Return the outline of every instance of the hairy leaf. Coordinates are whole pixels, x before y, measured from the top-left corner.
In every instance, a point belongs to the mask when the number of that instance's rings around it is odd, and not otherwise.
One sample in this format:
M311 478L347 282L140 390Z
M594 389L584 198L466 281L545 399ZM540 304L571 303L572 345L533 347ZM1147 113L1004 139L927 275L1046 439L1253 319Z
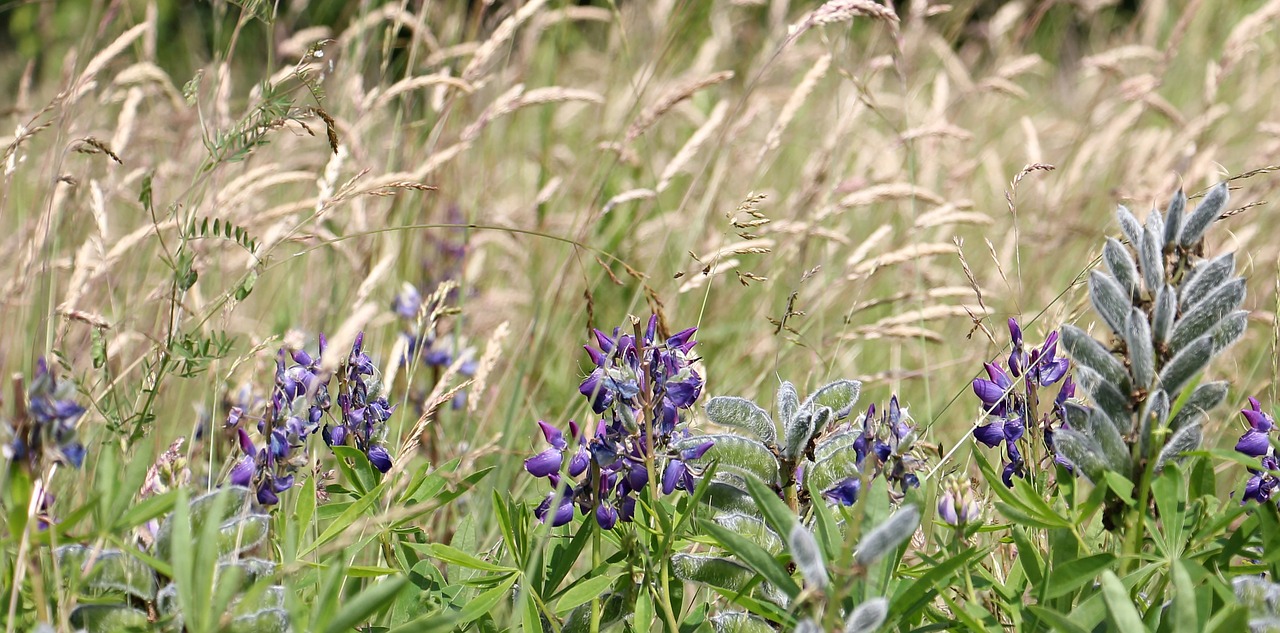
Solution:
M808 410L800 410L787 424L784 431L784 444L781 451L782 456L793 460L802 454L807 446L809 439L813 436L816 427L815 412Z
M1137 296L1140 288L1140 280L1137 266L1129 252L1119 241L1113 238L1108 238L1103 250L1103 260L1109 271L1122 288L1126 290L1132 296Z
M1116 214L1119 225L1120 224L1122 232L1136 250L1139 246L1141 241L1142 227L1134 215L1124 205L1118 205Z
M855 556L856 563L864 567L868 567L895 549L903 542L910 538L918 526L921 518L918 508L911 504L905 504L883 522L873 528L859 540Z
M749 475L770 484L776 484L778 480L779 466L776 458L767 446L756 440L737 435L721 434L712 434L690 437L675 443L675 449L682 450L697 446L708 440L714 442L713 446L699 458L689 462L696 466L705 466L716 460L720 465L720 469L739 474Z
M1165 428L1170 410L1170 400L1168 394L1162 389L1157 389L1152 392L1143 406L1139 421L1139 444L1140 454L1144 456L1151 456L1151 438L1154 430Z
M1188 216L1181 232L1180 242L1184 247L1192 245L1199 241L1211 223L1220 216L1229 198L1227 184L1223 182L1213 188L1204 198L1194 212Z
M858 605L846 619L843 633L872 633L878 630L887 618L889 606L888 600L882 597L874 597Z
M788 549L793 561L808 585L821 589L825 589L829 582L825 559L817 541L813 534L801 522L796 522L793 526L787 539Z
M1124 426L1131 415L1130 402L1129 398L1123 394L1112 384L1101 377L1096 371L1084 366L1078 366L1075 373L1078 385L1093 401L1119 425Z
M152 601L156 591L156 577L152 569L138 559L118 550L102 550L77 544L59 547L56 551L56 556L64 574L75 579L87 591L87 595L120 594L132 596L144 601ZM84 567L91 563L91 568Z
M1196 450L1200 446L1202 439L1202 432L1200 422L1196 420L1186 424L1173 433L1160 452L1155 467L1158 473L1168 461L1176 459L1184 452Z
M707 417L712 423L746 431L768 445L775 445L777 436L774 423L767 412L753 402L744 398L727 396L718 396L710 399L706 406Z
M1175 396L1194 376L1207 366L1213 355L1213 341L1208 337L1201 337L1188 345L1174 356L1163 368L1160 374L1160 384L1171 396Z
M83 630L89 633L118 633L128 631L147 631L153 628L146 612L123 604L84 604L76 607L70 614L70 623L78 630Z
M811 483L814 487L820 490L826 490L847 478L858 476L857 459L856 450L851 442L844 446L831 452L825 457L807 466L805 478L807 483Z
M709 483L704 500L708 505L721 512L735 512L753 516L759 516L759 510L755 502L746 490L745 480L738 476L731 473L717 472L715 476L715 480Z
M850 429L829 435L819 441L815 447L814 454L815 459L821 460L826 458L837 451L852 445L863 432L859 429Z
M1148 227L1144 229L1139 252L1139 262L1145 285L1149 291L1154 292L1164 284L1164 259L1159 240L1159 233Z
M1069 429L1063 429L1053 433L1054 445L1057 452L1077 468L1079 472L1094 482L1101 481L1107 469L1107 461L1102 449L1096 441L1080 432Z
M741 592L756 577L756 573L747 567L733 560L718 556L677 553L671 557L672 569L677 577L685 581L702 583L735 592Z
M1166 211L1164 232L1162 242L1166 248L1171 248L1177 244L1182 224L1187 197L1180 187L1174 194Z
M1240 306L1245 296L1245 279L1237 278L1222 286L1213 292L1194 308L1187 312L1175 323L1169 346L1176 352L1206 333L1221 320Z
M1130 369L1134 385L1141 389L1148 389L1154 380L1155 374L1155 355L1151 337L1151 330L1145 313L1134 307L1130 313L1126 329L1126 341L1129 353Z
M780 429L785 431L794 419L800 407L799 396L793 384L787 381L783 381L777 390L775 402L776 406L776 415L775 419Z
M797 623L794 633L823 633L823 628L810 618L807 618Z
M1124 331L1124 323L1132 306L1126 292L1114 279L1102 272L1096 270L1090 272L1089 283L1089 294L1094 308L1102 318L1105 323L1118 335L1122 335Z
M1132 463L1130 454L1121 434L1109 416L1097 408L1089 410L1082 427L1073 427L1091 437L1098 445L1109 469L1121 472L1129 472Z
M1171 285L1166 283L1159 291L1156 296L1152 319L1152 334L1153 340L1159 343L1166 343L1171 335L1176 318L1178 305L1176 291Z
M1175 431L1188 421L1193 420L1197 416L1207 416L1207 412L1217 407L1225 400L1228 390L1228 383L1224 381L1199 384L1195 389L1186 399L1182 406L1170 421L1170 428Z
M773 633L775 629L765 620L742 611L730 611L721 613L710 618L714 630L718 633Z
M1184 312L1189 310L1232 277L1235 271L1234 252L1228 252L1209 261L1197 264L1180 286L1180 301Z
M861 382L853 380L837 380L822 387L811 394L803 404L801 408L815 409L819 407L829 407L834 413L833 419L843 419L850 414L860 395Z
M1126 392L1130 389L1128 372L1121 361L1107 350L1095 339L1079 328L1068 324L1060 328L1061 341L1065 350L1077 364L1090 368L1105 380L1116 386L1118 392Z
M776 555L783 550L783 543L781 538L766 525L764 521L757 517L738 512L720 513L713 518L714 522L726 528L755 543L770 554Z
M1229 314L1216 324L1207 335L1213 342L1213 356L1218 356L1242 337L1247 328L1248 311L1241 310Z

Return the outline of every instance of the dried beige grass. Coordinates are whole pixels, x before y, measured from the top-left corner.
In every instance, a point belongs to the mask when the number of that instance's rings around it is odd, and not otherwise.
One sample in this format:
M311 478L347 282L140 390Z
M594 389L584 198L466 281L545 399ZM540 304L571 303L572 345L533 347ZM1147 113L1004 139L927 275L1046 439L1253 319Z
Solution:
M619 193L608 200L602 209L602 214L607 214L620 205L642 200L653 199L657 197L657 192L651 189L645 188L638 188Z
M800 20L789 27L788 36L782 45L784 47L788 46L813 27L845 22L857 17L869 17L886 22L895 32L900 19L891 7L868 0L830 0L817 8L811 11Z
M467 409L470 414L477 411L480 402L489 377L496 366L502 352L503 343L510 334L509 321L503 321L495 329L486 344L485 351L478 362L476 371L472 381L472 397L468 398Z
M143 35L152 29L152 25L148 22L143 22L132 27L120 35L110 44L97 53L85 66L78 77L72 85L68 99L68 103L73 103L85 94L93 84L95 78L109 62L124 51Z
M542 8L547 0L529 0L514 13L503 21L495 30L490 37L477 48L474 55L461 74L462 79L469 84L475 84L488 72L488 67L502 47L509 42L514 35L516 30Z
M853 280L868 276L881 268L898 265L909 262L939 255L955 253L956 249L954 244L944 243L920 243L910 245L856 265L848 278Z
M881 242L893 231L889 224L883 224L866 237L864 240L848 257L846 261L846 266L853 266L861 263L872 250L878 247Z
M655 190L659 192L665 191L676 176L681 173L703 145L712 137L722 124L729 109L729 101L721 100L713 109L705 122L700 126L668 164L659 179Z
M773 125L768 132L764 143L760 150L757 161L762 161L766 155L780 146L782 135L801 108L815 87L825 76L829 69L832 58L831 53L826 53L817 59L787 100Z
M904 183L889 183L870 186L846 195L839 202L839 206L845 209L853 207L865 206L877 203L912 198L935 205L941 205L945 203L945 199L939 195L921 186Z
M935 305L904 312L884 318L876 322L872 327L881 328L910 325L918 323L958 317L968 317L973 314L985 315L990 313L989 309L979 306L957 305Z
M360 107L365 112L381 109L401 95L410 92L434 86L447 86L456 88L465 94L470 94L474 91L474 87L465 81L442 72L403 79L387 87L385 92L375 88L366 94Z
M661 116L668 112L678 104L705 88L719 84L733 77L735 73L726 70L713 73L709 75L684 81L664 93L650 106L641 112L626 131L624 143L629 143L645 133Z
M344 48L362 36L366 30L378 27L382 22L389 22L396 26L407 29L417 41L421 43L431 52L438 52L441 48L439 43L420 17L404 9L396 4L387 4L352 22L337 38L340 46Z

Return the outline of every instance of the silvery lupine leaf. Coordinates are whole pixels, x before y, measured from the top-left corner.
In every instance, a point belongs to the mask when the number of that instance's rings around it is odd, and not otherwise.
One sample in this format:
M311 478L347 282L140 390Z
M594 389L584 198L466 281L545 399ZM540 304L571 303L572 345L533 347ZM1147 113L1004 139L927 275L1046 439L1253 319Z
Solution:
M273 585L268 587L263 591L252 592L248 594L237 597L231 608L231 615L243 615L256 614L271 610L283 608L285 601L285 588L281 585Z
M1170 399L1167 393L1161 389L1155 389L1144 404L1139 419L1139 450L1141 455L1148 457L1151 453L1151 439L1154 429L1164 428L1168 419L1170 408Z
M1148 214L1145 220L1144 228L1152 232L1157 239L1157 244L1163 244L1162 238L1165 232L1165 224L1164 219L1158 209L1153 208Z
M125 594L149 603L154 597L157 588L155 573L143 562L119 550L109 549L102 550L77 544L58 547L55 554L64 575L78 579L77 586L87 589L89 595ZM92 561L92 566L86 570L84 566Z
M121 604L84 604L76 607L70 614L70 624L78 631L82 630L91 633L113 633L119 631L138 631L153 630L154 626L145 611Z
M1108 414L1117 425L1123 425L1131 415L1130 402L1128 397L1123 394L1112 384L1104 379L1096 372L1086 366L1077 366L1075 374L1077 384L1104 412Z
M829 582L825 560L814 535L799 522L795 522L787 538L788 550L792 559L806 581L806 585L825 590Z
M1122 335L1124 331L1124 324L1132 304L1124 289L1111 277L1100 271L1095 270L1090 272L1089 285L1090 298L1095 309L1109 327L1118 335Z
M832 434L820 440L815 447L814 456L815 460L820 461L830 456L836 451L851 446L862 433L860 429L851 429Z
M771 554L777 554L783 550L783 543L780 537L770 529L764 521L759 518L739 512L729 512L716 515L713 519L716 523L738 534L760 546Z
M1093 408L1085 417L1085 425L1081 427L1072 427L1091 437L1098 445L1109 469L1115 471L1126 473L1130 471L1132 462L1128 449L1120 433L1110 418L1099 409Z
M1185 247L1190 246L1199 241L1211 223L1219 217L1226 205L1229 198L1229 194L1226 183L1223 182L1213 188L1201 202L1194 212L1189 215L1184 223L1179 241Z
M816 428L815 412L807 410L800 410L784 428L784 444L780 454L785 458L794 459L803 453Z
M1123 205L1117 206L1117 219L1121 227L1122 232L1136 250L1139 246L1141 241L1142 227L1134 215Z
M1165 215L1165 228L1162 243L1167 248L1171 248L1177 244L1187 200L1185 193L1179 187L1171 200Z
M756 573L749 568L733 560L717 556L677 553L671 556L672 569L676 576L685 581L702 583L736 592L741 590L756 577Z
M1176 354L1162 369L1160 375L1160 385L1173 396L1177 395L1181 388L1206 366L1213 357L1213 341L1208 337L1201 337L1187 346Z
M823 633L822 627L811 619L807 618L798 623L795 629L795 633Z
M1184 452L1196 450L1200 446L1202 439L1202 430L1200 425L1198 421L1185 425L1174 433L1165 444L1158 456L1155 468L1158 473L1168 461L1176 459Z
M1175 322L1169 344L1174 353L1194 340L1206 334L1225 317L1240 306L1245 296L1245 279L1237 278L1220 287Z
M1130 364L1130 369L1134 386L1144 390L1149 388L1155 376L1155 356L1151 338L1151 333L1146 314L1135 307L1130 313L1126 328L1126 339Z
M827 407L833 410L833 420L842 419L850 414L860 395L861 382L853 380L838 380L824 386L811 394L802 405L802 408L815 409L819 407Z
M270 576L275 573L276 566L274 562L258 558L248 558L244 559L218 562L215 582L223 582L224 574L234 574L239 583L242 590L247 590L255 583Z
M1199 416L1207 417L1207 413L1218 406L1225 400L1228 389L1228 383L1224 381L1199 384L1187 398L1183 405L1170 421L1170 428L1175 431L1187 422Z
M1238 576L1231 581L1237 598L1252 614L1260 614L1277 615L1277 605L1280 605L1280 584L1274 583L1257 576Z
M1130 389L1129 374L1122 362L1082 329L1069 324L1061 326L1060 335L1063 348L1077 364L1090 368L1103 378L1117 387L1119 391L1126 392Z
M233 618L227 630L236 633L284 633L291 630L290 625L290 617L288 611L280 608L275 608L258 611Z
M776 445L776 428L768 413L751 401L741 397L720 396L709 399L706 406L706 413L709 420L715 424L746 431L770 446Z
M622 594L615 592L605 592L602 596L598 630L606 630L609 626L623 618L623 610L624 602ZM589 601L573 609L566 618L563 625L560 629L561 633L587 633L592 630L593 606Z
M1234 252L1228 252L1209 261L1201 263L1194 267L1186 280L1181 284L1180 293L1180 302L1184 312L1189 310L1228 280L1235 273Z
M736 474L753 476L770 485L778 483L779 466L776 458L767 446L756 440L737 435L723 434L711 434L690 437L676 442L674 447L679 450L695 447L707 441L715 442L699 459L690 460L691 465L704 466L718 460L720 469Z
M1152 327L1153 340L1159 343L1166 343L1171 335L1176 317L1178 304L1176 291L1172 285L1166 283L1159 291L1155 298L1155 304L1153 308Z
M789 381L784 381L778 388L775 403L777 414L774 420L780 431L785 434L785 429L789 427L800 407L798 394L794 386Z
M1106 459L1099 444L1091 438L1071 429L1062 429L1055 432L1053 436L1055 451L1076 467L1078 471L1094 482L1100 481L1107 470Z
M920 512L915 505L905 504L883 522L864 534L858 544L854 560L863 567L868 567L892 551L913 535L920 522Z
M880 597L868 599L853 610L846 620L843 633L873 633L881 627L887 617L889 604L887 599Z
M1139 262L1145 285L1149 291L1153 291L1163 286L1165 274L1163 263L1164 259L1159 240L1159 234L1148 228L1144 228L1141 244L1139 250Z
M851 443L838 449L831 451L829 455L806 466L805 481L814 488L820 490L826 490L847 478L859 475L856 450Z
M758 505L745 489L746 484L738 476L728 473L718 471L713 481L709 485L704 502L721 513L740 513L752 516L759 516L760 512Z
M766 620L741 611L734 611L730 612L723 612L709 618L716 633L774 633L774 629Z
M1134 261L1127 248L1114 238L1108 238L1102 253L1104 262L1111 274L1122 287L1129 292L1131 296L1137 296L1140 288L1139 272Z
M1069 428L1084 428L1087 422L1086 418L1091 410L1091 408L1085 406L1077 403L1068 401L1064 403L1065 419Z
M1237 341L1246 332L1247 326L1248 311L1240 310L1228 315L1216 324L1207 336L1213 340L1213 354L1215 358Z

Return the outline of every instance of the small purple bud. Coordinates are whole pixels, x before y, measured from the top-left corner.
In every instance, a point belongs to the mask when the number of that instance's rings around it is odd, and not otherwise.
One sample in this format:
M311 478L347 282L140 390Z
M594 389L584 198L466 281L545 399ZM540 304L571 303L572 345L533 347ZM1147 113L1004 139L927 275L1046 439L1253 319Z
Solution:
M561 451L553 448L551 448L525 460L524 464L527 471L532 475L536 477L546 477L560 470L563 457Z
M378 469L380 473L386 473L392 468L392 460L386 448L380 445L375 445L368 450L367 456L373 466Z
M230 472L229 480L231 484L239 486L248 486L251 482L256 470L256 462L254 458L250 456L249 455L237 462Z
M237 430L240 449L246 455L252 456L256 453L256 449L247 432L242 428L238 428Z
M567 447L567 443L560 430L544 421L538 421L538 424L548 444L559 450L563 450Z
M960 520L956 510L956 500L952 492L948 490L939 497L937 508L939 517L945 522L950 525L955 526L960 524Z
M619 518L618 513L610 504L602 503L595 509L595 514L598 524L605 530L611 530L616 524Z

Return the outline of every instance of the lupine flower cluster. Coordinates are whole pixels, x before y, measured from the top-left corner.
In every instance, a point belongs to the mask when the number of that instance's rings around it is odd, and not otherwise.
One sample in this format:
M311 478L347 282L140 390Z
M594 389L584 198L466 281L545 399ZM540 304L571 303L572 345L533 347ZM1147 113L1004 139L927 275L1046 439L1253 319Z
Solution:
M899 498L909 488L919 488L919 479L914 473L923 462L912 454L911 450L915 436L915 426L905 408L900 406L896 394L890 398L889 406L877 416L877 410L874 403L869 406L867 412L854 423L860 431L853 443L858 471L863 472L870 466L872 477L882 474L890 485L891 494ZM854 505L861 491L862 482L859 477L849 477L825 491L823 496L830 501L844 505ZM867 465L867 456L872 457L871 465Z
M381 443L386 430L385 423L395 408L378 392L378 384L369 380L376 375L376 369L364 350L362 333L357 335L349 356L337 371L338 404L339 416L334 420L329 378L319 365L328 342L320 334L318 354L314 357L303 350L279 350L276 361L275 383L265 412L256 423L257 432L265 441L261 449L254 443L245 425L249 421L242 406L234 406L229 410L226 428L235 430L239 447L244 457L231 469L230 483L255 489L258 502L266 507L278 503L280 494L292 487L295 473L308 463L307 439L323 425L322 436L328 446L352 445L364 452L373 466L385 474L391 467L390 455Z
M588 435L575 422L570 422L570 438L546 422L538 423L550 448L525 461L526 470L534 476L547 478L553 489L535 511L539 519L559 527L572 519L575 504L585 515L592 513L601 527L611 530L619 520L626 522L633 520L637 492L650 484L650 468L661 468L661 487L664 495L679 490L692 491L696 483L694 470L687 462L697 460L713 445L710 441L689 445L685 416L701 393L702 379L689 363L695 328L687 329L663 340L658 339L656 314L640 336L594 331L598 348L586 347L595 367L580 386L580 392L590 400L593 412L602 416ZM683 449L673 447L679 441Z
M75 388L73 383L59 380L49 368L45 358L40 358L28 389L25 408L20 408L14 423L0 425L0 431L3 435L2 455L5 459L14 463L25 461L34 469L46 454L57 461L79 468L83 462L87 450L77 437L76 424L86 410L74 400Z
M967 484L954 477L949 476L937 501L938 516L949 525L961 527L981 521L982 517L982 506L974 497L971 487Z
M1249 424L1249 428L1238 441L1235 450L1250 457L1260 458L1260 469L1250 469L1251 477L1246 483L1242 502L1253 500L1263 504L1271 499L1280 485L1280 466L1269 438L1269 433L1277 428L1273 416L1262 411L1259 401L1255 398L1249 397L1250 406L1240 411Z
M1012 477L1026 477L1025 462L1020 445L1030 423L1035 431L1042 436L1046 447L1060 464L1069 465L1053 452L1052 433L1065 424L1065 403L1075 395L1075 385L1069 373L1069 359L1057 356L1058 332L1051 333L1039 348L1027 346L1017 319L1010 318L1008 322L1013 348L1009 356L1007 371L995 362L983 363L988 377L975 379L972 384L973 390L982 403L988 422L973 430L974 438L992 449L1004 445L1006 461L1001 478L1006 486L1012 487ZM1061 385L1049 411L1040 411L1040 390L1060 382Z
M399 335L407 341L406 354L399 360L404 365L416 354L421 353L423 363L428 367L440 371L452 365L456 359L463 358L457 373L469 378L474 376L478 368L474 349L465 345L459 338L453 335L438 336L432 331L425 332L421 337L416 330L420 325L418 321L423 310L424 298L416 286L406 282L393 300L391 307L393 311L406 325ZM456 394L451 402L451 409L461 409L466 403L467 394L464 389Z

